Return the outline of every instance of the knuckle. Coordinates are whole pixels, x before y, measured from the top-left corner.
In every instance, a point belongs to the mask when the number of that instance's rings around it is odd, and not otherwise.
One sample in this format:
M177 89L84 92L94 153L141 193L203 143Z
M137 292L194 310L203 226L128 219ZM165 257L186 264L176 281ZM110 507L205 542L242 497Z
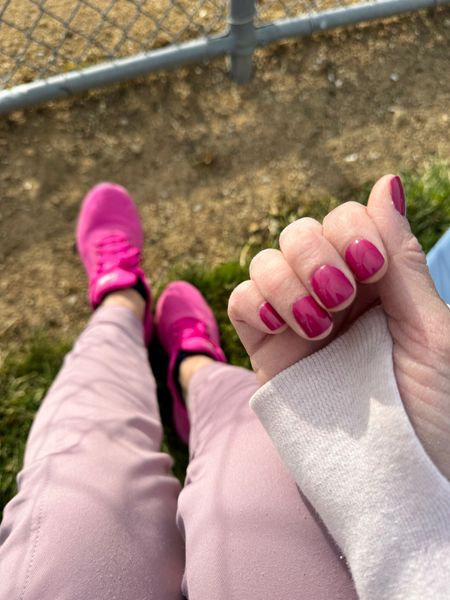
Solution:
M354 220L365 213L365 206L355 201L349 201L339 205L327 214L323 220L323 227L327 228L345 225L350 219Z
M279 263L276 268L267 270L262 273L256 278L255 283L263 295L267 299L272 299L283 294L286 289L289 285L291 272L282 267L287 267L286 263Z
M232 292L229 298L228 303L228 316L232 319L237 319L243 311L242 307L248 300L252 285L252 281L248 280L239 284Z
M293 223L284 230L280 236L279 242L281 251L286 258L290 261L297 260L306 254L310 255L317 247L319 238L322 234L322 226L316 220L307 218L309 219L302 219Z
M279 241L280 247L289 245L299 240L299 238L314 232L316 233L321 230L321 224L316 220L309 217L304 217L291 223L286 227L284 228L279 237Z
M286 283L289 278L291 271L282 253L277 250L268 250L260 253L255 257L256 261L250 271L250 275L252 283L259 292L259 294L265 297L271 297L278 292L286 288Z
M259 275L262 271L268 269L279 257L281 253L277 250L273 249L265 249L256 254L253 258L250 263L249 268L250 277L252 278Z

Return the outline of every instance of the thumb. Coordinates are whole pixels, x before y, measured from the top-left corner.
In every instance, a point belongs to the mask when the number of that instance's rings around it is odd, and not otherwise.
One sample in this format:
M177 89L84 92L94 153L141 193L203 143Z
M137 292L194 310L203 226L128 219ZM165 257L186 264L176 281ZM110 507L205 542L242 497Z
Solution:
M426 263L426 257L417 239L412 232L407 218L405 197L400 178L393 175L386 175L377 181L371 192L368 202L367 211L378 229L388 254L389 265L386 275L377 285L384 309L388 316L398 321L405 321L422 329L434 311L440 312L445 306L436 291Z

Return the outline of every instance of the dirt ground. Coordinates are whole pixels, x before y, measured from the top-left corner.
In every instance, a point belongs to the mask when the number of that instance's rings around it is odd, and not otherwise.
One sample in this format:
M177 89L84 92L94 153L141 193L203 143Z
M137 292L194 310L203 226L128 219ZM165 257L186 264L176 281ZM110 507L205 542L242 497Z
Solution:
M255 79L246 87L238 87L228 79L225 60L149 76L135 83L0 118L0 355L23 340L35 326L70 334L78 331L88 313L83 271L73 251L73 233L80 200L89 188L98 181L113 180L127 186L140 207L146 233L145 266L157 286L174 266L194 262L211 265L237 257L250 231L266 223L268 213L297 198L299 203L326 195L349 197L352 190L385 173L409 169L420 170L426 162L438 157L448 159L450 152L450 10L446 8L434 13L424 13L358 28L280 44L257 52Z

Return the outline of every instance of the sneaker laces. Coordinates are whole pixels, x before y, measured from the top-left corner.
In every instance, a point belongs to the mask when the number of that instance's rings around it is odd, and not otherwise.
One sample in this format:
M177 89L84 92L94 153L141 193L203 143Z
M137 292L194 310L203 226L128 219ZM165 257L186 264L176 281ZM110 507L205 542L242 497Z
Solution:
M180 336L181 340L188 338L196 337L205 338L211 341L208 327L204 322L190 317L186 317L171 324L170 331L170 336Z
M96 252L96 259L97 275L99 276L112 270L117 268L121 268L125 270L131 270L138 267L140 262L141 253L139 249L131 245L126 235L118 233L109 235L96 242L95 246Z

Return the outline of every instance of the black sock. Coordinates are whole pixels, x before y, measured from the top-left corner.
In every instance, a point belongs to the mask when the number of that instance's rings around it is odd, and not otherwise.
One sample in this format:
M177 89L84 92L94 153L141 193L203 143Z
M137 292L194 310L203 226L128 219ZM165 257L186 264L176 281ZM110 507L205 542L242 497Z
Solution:
M140 278L138 279L135 285L133 285L131 289L133 289L137 291L142 297L147 303L148 299L148 294L144 285Z
M200 355L209 357L210 358L214 358L205 352L198 352L192 351L194 352L180 350L177 357L173 372L173 377L175 384L179 387L180 393L181 391L181 385L179 379L179 373L181 362L186 358L190 356ZM184 403L183 393L181 393L182 398Z

